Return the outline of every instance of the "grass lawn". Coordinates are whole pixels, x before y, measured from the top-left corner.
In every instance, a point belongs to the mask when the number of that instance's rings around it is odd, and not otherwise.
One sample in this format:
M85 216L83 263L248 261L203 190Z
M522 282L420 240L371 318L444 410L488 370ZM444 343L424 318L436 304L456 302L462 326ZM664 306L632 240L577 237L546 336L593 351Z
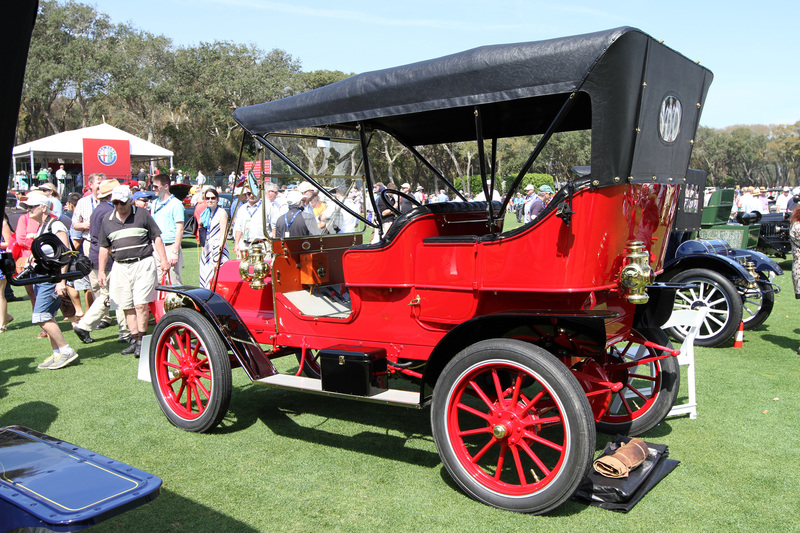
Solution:
M92 531L171 532L273 531L679 531L800 531L800 401L798 397L800 329L798 303L793 296L788 261L781 262L787 274L777 279L784 291L776 297L774 312L762 327L745 333L744 348L697 348L698 419L670 418L643 437L667 445L680 466L658 485L627 515L569 502L547 516L528 516L497 510L471 500L457 488L440 463L430 432L429 411L374 405L252 385L241 370L234 370L234 388L230 411L222 426L210 434L190 434L171 426L160 411L150 384L136 380L137 360L120 354L115 327L92 333L98 342L83 346L61 321L66 337L81 355L77 362L57 371L37 370L36 365L50 353L47 341L35 338L40 328L31 327L28 300L8 306L16 319L0 337L0 426L18 423L159 475L165 482L160 496L153 502L100 524ZM197 249L186 239L184 282L197 283ZM598 434L597 450L614 437ZM281 359L284 370L297 363Z

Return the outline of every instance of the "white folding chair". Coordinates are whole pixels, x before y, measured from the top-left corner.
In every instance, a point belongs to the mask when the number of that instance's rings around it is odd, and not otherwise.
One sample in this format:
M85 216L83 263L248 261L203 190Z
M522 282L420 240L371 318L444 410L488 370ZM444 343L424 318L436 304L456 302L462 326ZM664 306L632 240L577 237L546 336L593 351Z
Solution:
M689 327L680 349L680 354L677 358L679 365L687 365L687 381L688 399L687 403L674 405L667 416L676 416L688 413L691 419L697 419L697 409L695 377L694 342L700 328L708 313L708 307L702 307L695 310L675 310L662 328L678 326Z

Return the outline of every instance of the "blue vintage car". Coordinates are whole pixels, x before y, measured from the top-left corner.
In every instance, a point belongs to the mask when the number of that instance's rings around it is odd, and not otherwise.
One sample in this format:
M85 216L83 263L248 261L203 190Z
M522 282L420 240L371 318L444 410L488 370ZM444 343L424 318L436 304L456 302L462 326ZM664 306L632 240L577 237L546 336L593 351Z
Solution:
M696 344L702 346L719 346L731 340L742 322L745 329L751 329L763 323L771 313L774 303L774 296L780 288L771 281L775 276L784 274L781 267L764 253L752 249L734 248L723 239L697 239L703 213L702 193L705 185L706 172L689 169L686 186L681 188L678 211L667 251L667 261L663 272L658 276L657 281L694 284L677 290L675 296L674 309L692 309L702 306L709 306L709 313L697 337ZM681 341L685 335L684 328L670 328L670 334Z

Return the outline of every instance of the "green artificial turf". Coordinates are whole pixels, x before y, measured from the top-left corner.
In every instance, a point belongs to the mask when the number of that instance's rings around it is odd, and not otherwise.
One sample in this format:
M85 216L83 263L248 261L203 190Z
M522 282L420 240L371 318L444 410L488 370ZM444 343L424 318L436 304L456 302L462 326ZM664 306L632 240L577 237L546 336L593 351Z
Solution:
M82 346L62 321L64 333L80 354L78 361L58 371L37 370L36 365L50 353L46 340L35 339L39 329L31 326L29 301L9 304L16 319L0 338L0 425L22 424L160 476L165 481L160 496L151 503L99 524L92 531L179 532L264 531L645 531L788 531L800 529L800 441L800 402L797 391L800 380L800 325L789 273L790 261L781 262L788 274L777 279L784 291L777 296L772 316L757 330L744 332L744 348L696 348L698 419L671 418L644 435L645 440L666 444L681 465L661 482L627 515L569 502L547 516L530 516L497 510L471 500L458 489L440 463L430 431L429 411L391 407L272 389L250 383L240 368L234 371L234 387L230 411L222 426L210 434L191 434L171 426L158 407L150 384L136 380L137 360L119 354L115 327L92 333L98 342ZM186 240L184 281L197 282L197 252L191 241ZM283 358L277 363L285 371L297 363ZM598 433L597 450L613 437Z

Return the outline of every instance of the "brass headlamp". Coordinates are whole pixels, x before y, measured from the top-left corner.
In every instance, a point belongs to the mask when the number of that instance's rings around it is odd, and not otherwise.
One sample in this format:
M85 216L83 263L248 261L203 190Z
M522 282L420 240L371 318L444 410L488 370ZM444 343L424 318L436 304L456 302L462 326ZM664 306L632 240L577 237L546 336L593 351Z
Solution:
M648 302L649 297L645 288L653 282L655 275L649 264L649 255L645 248L644 243L640 241L629 241L627 244L628 251L625 256L626 263L620 273L620 283L627 293L626 297L629 302L635 304L643 304Z
M257 240L252 242L249 246L242 250L243 256L239 266L239 272L243 281L250 283L250 287L255 290L263 289L265 285L263 281L269 273L269 265L265 260L267 253L265 241L261 240ZM252 274L250 271L252 266Z

